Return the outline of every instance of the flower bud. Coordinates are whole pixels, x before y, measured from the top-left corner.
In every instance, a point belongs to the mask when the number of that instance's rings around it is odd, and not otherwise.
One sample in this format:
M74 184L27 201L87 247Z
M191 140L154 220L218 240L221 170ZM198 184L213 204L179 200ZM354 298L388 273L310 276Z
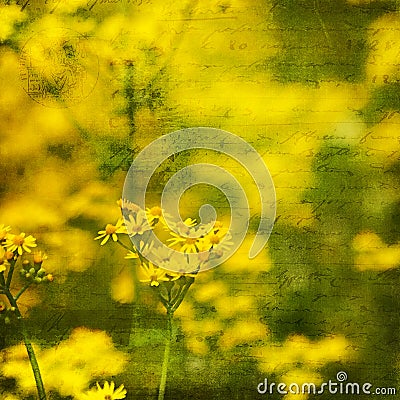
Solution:
M33 255L33 260L34 264L39 265L41 265L46 258L47 260L47 256L41 251L37 252L36 251Z

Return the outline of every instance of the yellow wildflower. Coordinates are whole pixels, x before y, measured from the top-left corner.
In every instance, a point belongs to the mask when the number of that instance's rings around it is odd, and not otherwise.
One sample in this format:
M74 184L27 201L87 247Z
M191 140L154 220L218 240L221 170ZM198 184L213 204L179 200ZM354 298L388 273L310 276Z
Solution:
M160 268L155 267L150 261L147 266L144 262L141 266L142 268L142 272L144 273L145 277L144 279L140 279L140 282L145 283L150 283L151 286L159 286L160 282L163 281L167 281L171 280L166 276L167 273L168 272Z
M140 207L134 203L131 202L125 199L122 199L122 198L117 201L117 205L122 209L120 210L126 210L130 212L136 212L136 213L140 211Z
M201 251L206 251L212 249L214 250L229 251L234 242L230 241L231 238L231 233L227 234L227 230L213 230L206 235L205 235L201 243L203 245L198 249Z
M33 256L33 260L34 264L36 264L41 265L45 259L46 260L48 258L46 254L44 252L40 251L36 252L34 252Z
M128 216L129 220L125 220L126 225L127 227L127 231L130 236L141 235L146 231L151 230L151 227L147 221L145 212L141 210L137 213L136 218L132 215L131 214Z
M179 245L181 245L180 250L181 252L188 253L197 253L199 250L200 242L201 242L200 238L188 237L183 237L179 235L174 232L170 232L170 235L174 237L166 240L169 242L169 247L173 247Z
M21 255L23 254L23 251L30 253L31 251L30 247L37 247L36 240L32 235L26 236L27 235L23 232L18 235L10 235L6 237L6 241L5 246L8 251L13 252L17 251L18 254Z
M106 380L102 388L97 382L96 384L97 390L90 391L83 395L82 399L89 400L116 400L125 399L127 391L122 384L116 389L114 391L115 385L113 381L109 384Z
M118 239L117 233L121 233L126 234L127 232L126 227L124 224L123 220L121 218L117 221L116 225L108 224L106 226L104 230L102 230L98 231L99 236L94 239L97 240L103 238L103 239L100 244L103 245L111 238L115 243Z
M181 221L177 223L169 222L170 227L181 235L188 235L190 232L190 228L191 228L197 225L196 219L188 218L183 221L184 222ZM161 221L164 225L164 230L169 230L169 228L165 220L161 220Z
M162 217L163 211L160 206L155 206L151 208L146 208L146 215L148 220L150 224L155 223L157 223Z
M4 224L0 224L0 241L4 240L7 236L9 231L11 230L11 227L9 226L5 226Z

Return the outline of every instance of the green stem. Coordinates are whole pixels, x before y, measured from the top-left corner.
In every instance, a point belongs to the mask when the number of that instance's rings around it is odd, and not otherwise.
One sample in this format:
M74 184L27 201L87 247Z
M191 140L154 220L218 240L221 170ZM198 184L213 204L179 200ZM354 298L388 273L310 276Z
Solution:
M169 361L170 351L172 340L172 328L173 312L167 312L168 320L168 336L166 340L164 352L164 356L163 360L161 377L160 382L159 389L158 400L164 400L166 386L168 367Z
M127 246L118 239L117 242L117 243L125 249L129 251L130 252L133 250Z
M13 260L10 264L10 265L9 271L7 275L6 286L8 288L10 288L11 283L15 266L15 260Z
M23 338L24 344L26 348L34 376L39 397L39 400L46 400L46 394L43 383L39 366L32 344L29 338L25 324L22 316L17 304L16 298L14 298L8 288L5 293L8 299L11 306L15 308L15 312L21 327L21 331Z
M172 306L171 311L173 313L175 312L182 302L184 298L190 287L194 281L194 278L189 277L189 279L187 276L188 281L186 282L184 287L176 301L174 305Z
M15 301L17 301L22 294L28 289L31 284L31 282L28 283L21 289L20 290L14 297Z
M2 271L0 274L0 280L1 290L5 290L5 286L6 286L4 277L4 273Z

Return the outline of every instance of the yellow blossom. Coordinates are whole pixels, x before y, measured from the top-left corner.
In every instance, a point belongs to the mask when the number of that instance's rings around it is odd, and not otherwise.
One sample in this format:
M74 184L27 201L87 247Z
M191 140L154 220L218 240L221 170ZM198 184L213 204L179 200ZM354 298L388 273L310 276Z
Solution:
M134 203L131 202L125 199L122 199L122 198L117 201L117 205L121 208L121 210L125 209L128 211L132 212L136 212L136 213L140 211L140 207Z
M139 211L136 216L136 218L132 215L131 214L128 216L128 220L125 220L126 225L128 234L131 236L140 235L144 234L145 231L151 230L151 227L148 222L146 218L146 215L144 211Z
M116 400L125 399L127 391L124 387L124 385L120 385L116 390L115 385L113 381L109 384L106 380L102 388L99 384L100 383L96 383L96 389L85 393L83 396L79 396L79 399L86 400Z
M199 251L199 247L201 242L199 238L183 237L173 232L170 232L170 235L174 238L167 239L167 242L170 242L168 247L173 247L179 245L181 245L180 250L181 252L188 253L195 253Z
M18 254L21 255L23 254L23 251L30 253L31 251L30 247L37 247L36 240L32 235L25 236L27 235L23 232L18 235L9 235L6 239L6 243L5 245L8 251L13 252L17 251Z
M98 232L99 236L95 238L95 240L102 239L103 239L100 244L103 245L111 238L115 243L118 239L118 238L117 234L121 233L126 235L127 231L123 221L120 217L115 225L109 224L106 225L105 229Z
M159 286L160 282L163 281L167 281L171 280L167 277L167 271L164 270L160 268L155 267L150 261L147 265L144 263L141 265L142 269L142 271L145 275L144 279L140 279L140 282L146 283L150 283L151 286Z
M94 331L84 328L75 328L70 336L53 347L42 349L34 345L36 355L40 362L41 372L48 391L56 391L63 397L71 396L79 400L93 378L103 378L121 373L126 365L128 359L124 353L115 348L110 336L101 331ZM0 364L0 372L3 376L14 379L18 382L18 386L27 393L33 393L37 390L26 351L23 345L17 345L0 353L2 360Z
M150 224L152 223L156 223L162 218L163 210L158 206L154 206L154 207L146 209L146 215L148 220Z
M48 258L46 254L44 252L40 251L36 252L34 252L33 256L33 260L34 264L42 264L44 260L46 260Z

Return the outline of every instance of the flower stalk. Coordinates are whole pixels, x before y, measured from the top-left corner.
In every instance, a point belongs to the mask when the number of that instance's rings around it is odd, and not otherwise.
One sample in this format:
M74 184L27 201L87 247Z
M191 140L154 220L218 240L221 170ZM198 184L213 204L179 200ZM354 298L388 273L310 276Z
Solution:
M40 400L46 400L46 394L40 370L38 362L31 342L26 328L24 320L18 306L17 301L17 296L13 296L7 287L2 288L9 301L10 305L14 308L17 318L19 322L23 339L34 376L38 394Z
M129 252L124 258L135 260L139 268L134 268L134 286L139 281L150 285L158 295L159 300L166 310L167 320L167 332L158 395L158 400L164 400L165 395L170 355L173 338L173 320L174 314L185 298L199 271L211 259L220 257L232 243L226 229L222 229L222 223L217 220L213 226L197 226L196 220L189 218L170 224L166 222L172 217L163 211L161 207L156 206L143 210L136 204L126 199L120 199L117 203L122 213L125 226L124 230L121 217L115 225L107 224L105 229L99 231L96 240L102 239L101 245L112 242L116 243ZM165 241L169 244L157 245L150 234L157 229L163 238L168 231L171 237ZM130 237L133 247L128 247L116 234L124 234ZM202 253L195 257L189 257L189 253ZM178 253L186 254L186 257L180 257ZM138 271L140 276L135 275Z
M25 324L25 322L18 305L18 300L27 289L33 284L38 284L46 282L51 282L54 277L50 274L46 274L46 270L42 266L43 261L48 257L41 252L34 252L31 260L25 258L22 262L21 277L25 282L24 286L14 295L12 285L16 265L23 255L31 253L31 249L37 246L35 238L22 232L18 236L10 233L11 227L0 224L0 249L1 253L0 258L0 293L6 296L9 304L8 308L4 307L2 312L9 313L15 316L18 322L23 341L26 349L33 373L37 390L39 400L46 400L47 398L37 358ZM3 320L8 320L8 316Z
M168 310L167 315L168 326L167 329L167 336L165 344L164 354L162 367L160 383L159 388L158 400L164 400L166 386L168 370L170 353L171 346L173 338L173 312Z

